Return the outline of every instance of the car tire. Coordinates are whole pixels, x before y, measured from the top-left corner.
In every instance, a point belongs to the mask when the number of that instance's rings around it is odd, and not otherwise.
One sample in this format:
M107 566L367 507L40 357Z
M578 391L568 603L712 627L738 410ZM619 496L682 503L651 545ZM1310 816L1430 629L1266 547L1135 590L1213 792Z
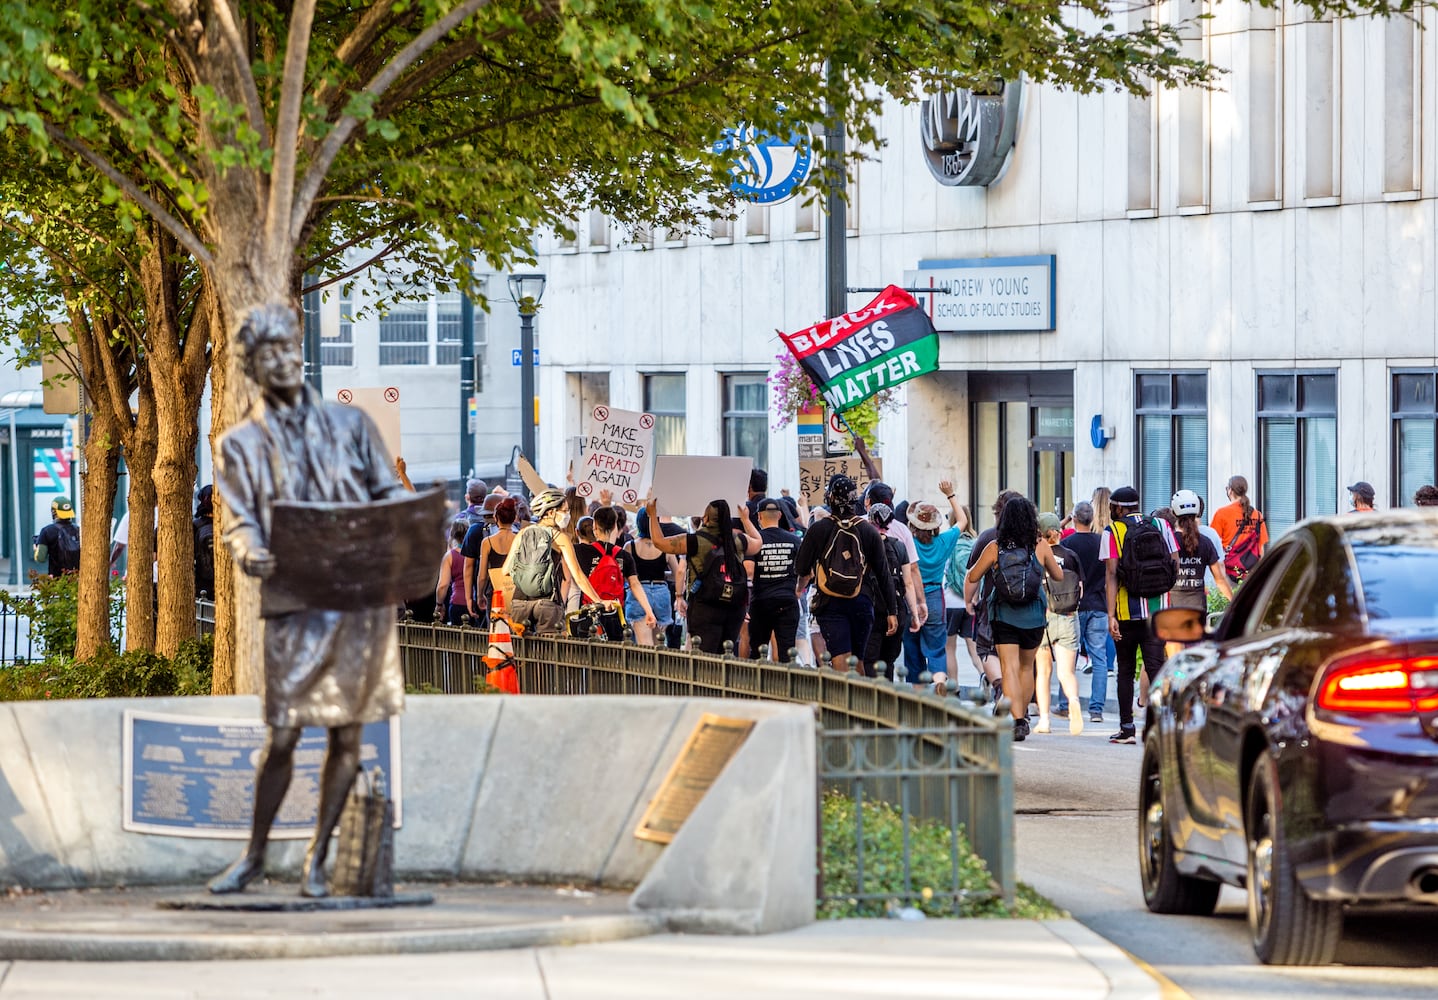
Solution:
M1221 883L1180 874L1174 862L1172 840L1165 813L1162 785L1161 755L1157 730L1151 729L1149 737L1145 739L1139 805L1139 856L1142 887L1147 908L1154 913L1207 916L1213 914L1221 889Z
M1310 899L1297 880L1282 823L1281 803L1275 765L1266 756L1258 760L1248 786L1246 818L1248 919L1254 950L1264 964L1297 966L1331 964L1342 938L1342 903Z

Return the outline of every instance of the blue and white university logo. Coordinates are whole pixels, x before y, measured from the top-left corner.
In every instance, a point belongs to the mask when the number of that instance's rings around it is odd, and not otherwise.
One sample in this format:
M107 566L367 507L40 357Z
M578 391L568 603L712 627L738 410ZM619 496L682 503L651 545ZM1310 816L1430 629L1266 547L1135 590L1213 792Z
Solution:
M773 204L792 196L808 175L812 161L812 150L800 132L794 131L786 138L775 136L742 123L737 129L724 129L722 138L713 144L713 152L721 154L732 151L736 154L731 171L731 190L739 199L759 204Z

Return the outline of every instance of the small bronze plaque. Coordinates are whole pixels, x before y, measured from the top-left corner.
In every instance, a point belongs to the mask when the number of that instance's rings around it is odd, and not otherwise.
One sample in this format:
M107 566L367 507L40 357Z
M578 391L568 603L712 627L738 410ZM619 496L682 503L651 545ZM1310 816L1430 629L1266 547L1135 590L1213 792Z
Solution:
M754 720L728 718L706 713L689 736L647 808L635 833L638 838L662 844L670 843L681 826L692 813L724 768L743 744L755 724Z

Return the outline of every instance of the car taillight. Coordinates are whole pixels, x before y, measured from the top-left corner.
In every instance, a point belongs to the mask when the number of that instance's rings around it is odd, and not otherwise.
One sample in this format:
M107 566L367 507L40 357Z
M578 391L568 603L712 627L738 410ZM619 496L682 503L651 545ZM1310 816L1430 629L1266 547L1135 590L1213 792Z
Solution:
M1426 712L1438 710L1438 656L1407 658L1362 659L1335 664L1322 678L1316 701L1317 708L1344 713L1393 713Z

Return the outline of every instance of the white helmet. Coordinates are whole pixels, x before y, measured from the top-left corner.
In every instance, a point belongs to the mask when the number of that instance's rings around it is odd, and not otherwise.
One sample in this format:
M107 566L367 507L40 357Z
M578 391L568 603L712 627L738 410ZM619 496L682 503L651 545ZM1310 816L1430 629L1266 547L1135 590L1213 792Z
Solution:
M534 496L530 502L530 507L533 518L537 521L541 519L548 513L562 507L565 502L564 492L554 488L549 488Z
M1172 496L1170 508L1176 517L1190 514L1199 515L1202 509L1202 503L1198 495L1191 490L1181 489Z

